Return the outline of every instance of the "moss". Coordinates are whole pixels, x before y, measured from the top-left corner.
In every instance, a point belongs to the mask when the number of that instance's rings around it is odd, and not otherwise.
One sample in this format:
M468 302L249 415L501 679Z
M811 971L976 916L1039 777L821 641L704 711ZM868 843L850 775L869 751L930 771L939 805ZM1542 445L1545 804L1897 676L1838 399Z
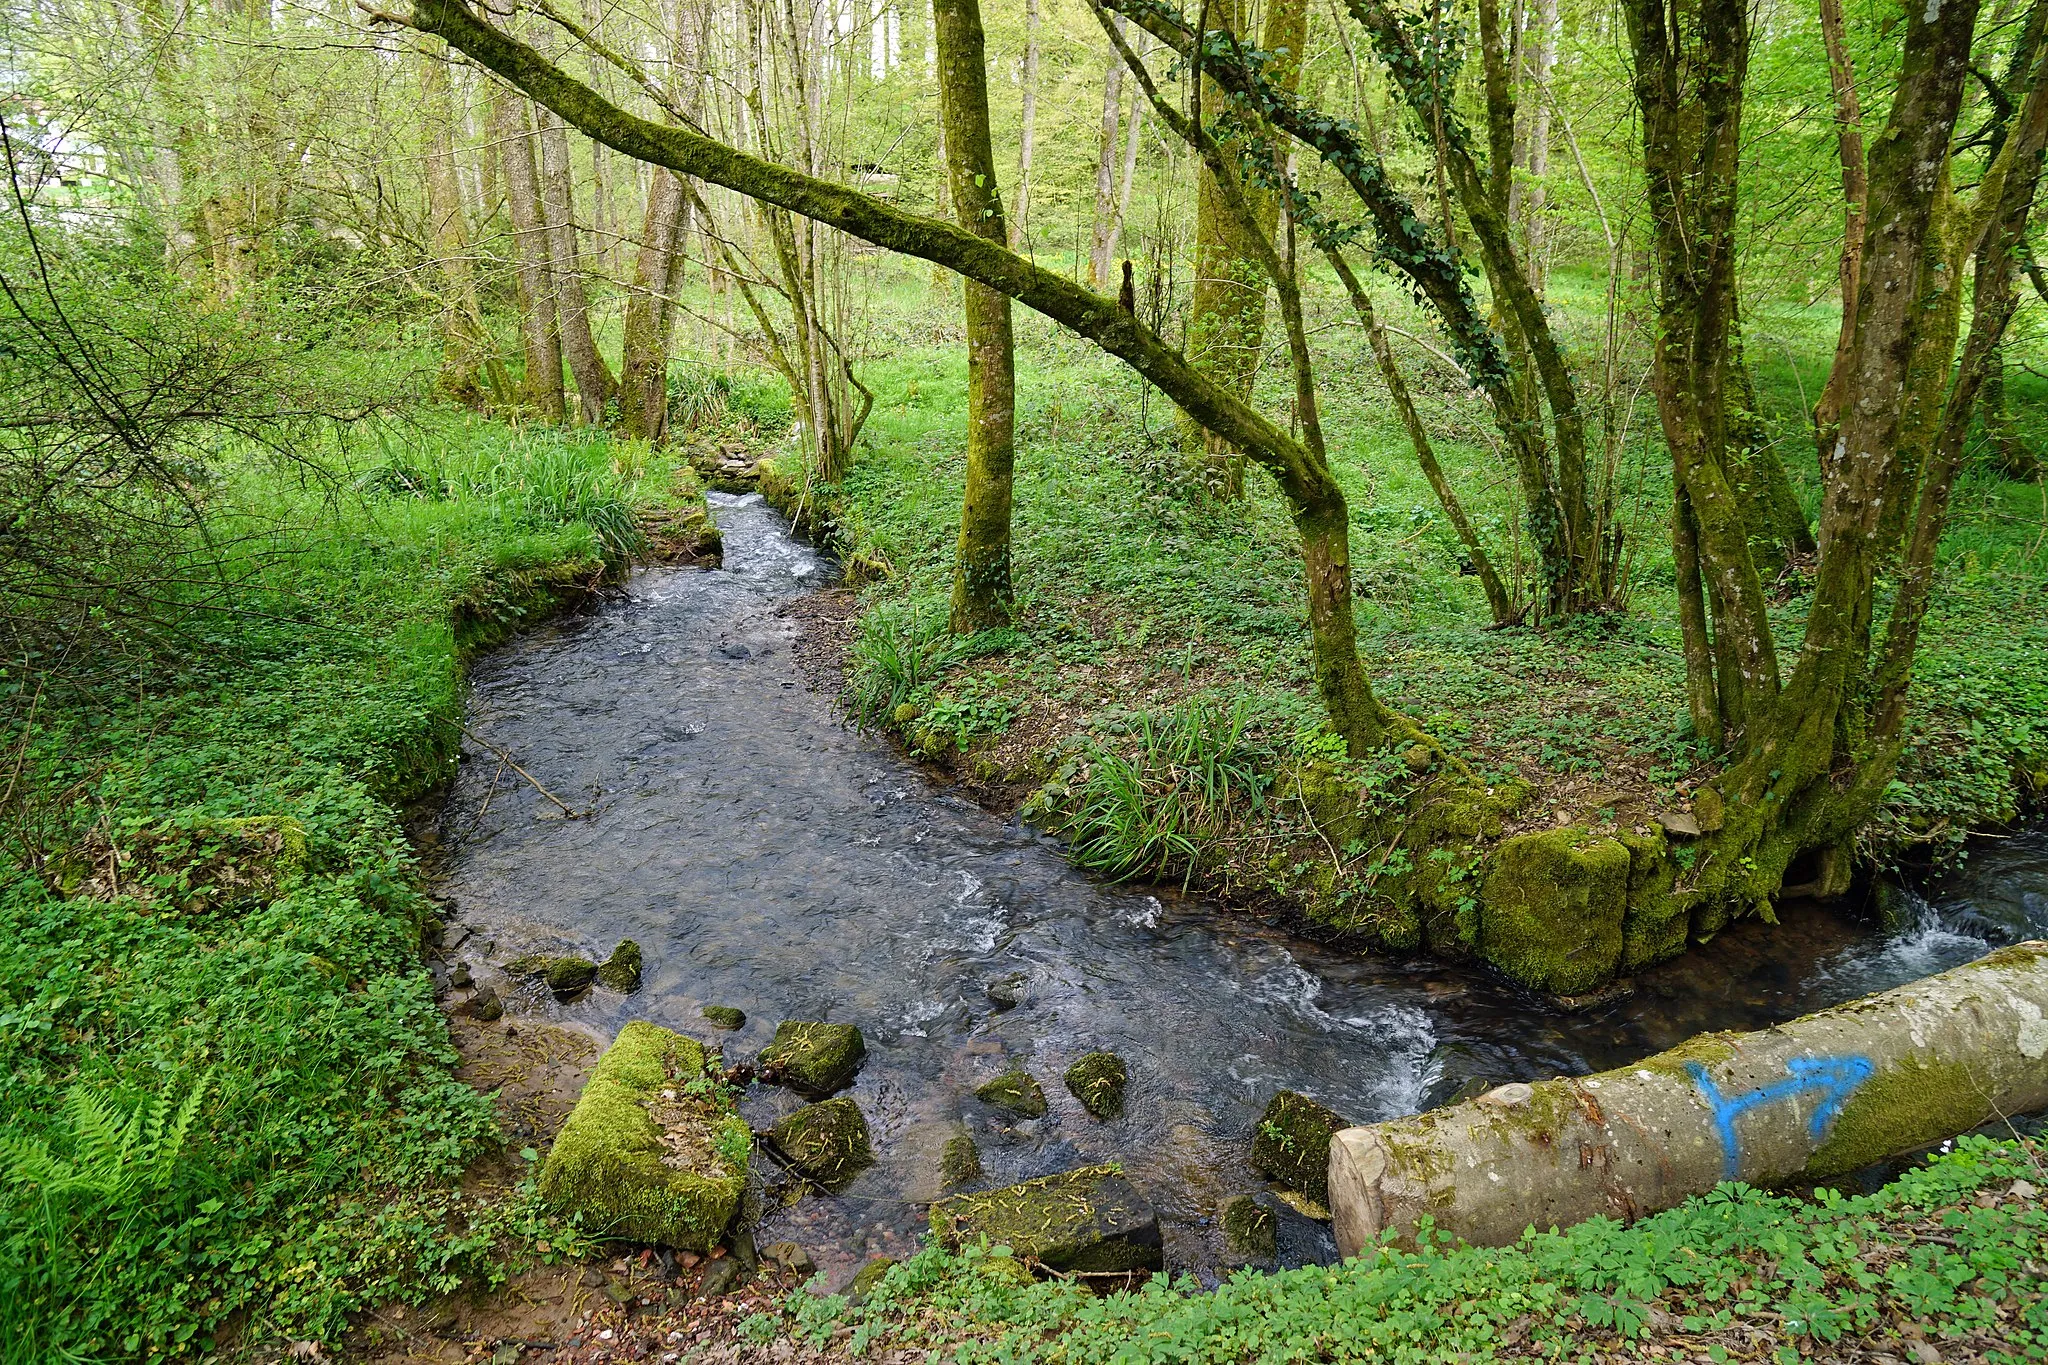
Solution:
M1328 1203L1327 1183L1330 1139L1336 1131L1351 1126L1348 1120L1322 1104L1296 1092L1282 1090L1267 1105L1253 1132L1250 1162L1254 1169L1324 1204Z
M1667 839L1659 832L1644 837L1624 831L1617 839L1628 851L1630 860L1627 900L1622 929L1623 943L1620 971L1625 974L1671 958L1684 950L1690 933L1689 897L1673 894L1678 870Z
M1967 1066L1956 1062L1910 1058L1879 1072L1854 1092L1831 1128L1826 1139L1810 1158L1803 1174L1812 1179L1824 1179L1856 1170L1903 1151L1925 1146L1978 1126L1987 1116L1989 1087L1972 1076Z
M946 1187L957 1187L981 1178L984 1172L979 1151L971 1132L962 1127L949 1138L943 1150L940 1165L941 1180Z
M860 1107L850 1098L841 1097L805 1106L776 1124L770 1133L771 1140L796 1170L827 1189L838 1189L875 1161L868 1129Z
M544 974L549 989L559 999L568 1000L587 990L598 975L598 965L586 959L574 957L557 957L550 961Z
M879 1287L891 1268L899 1263L892 1257L875 1257L866 1262L855 1275L850 1286L850 1294L857 1299L863 1299Z
M1227 1245L1236 1254L1256 1260L1269 1261L1277 1256L1277 1219L1273 1212L1260 1204L1250 1195L1239 1195L1228 1201L1221 1211L1220 1221Z
M1735 1030L1695 1035L1674 1047L1603 1075L1624 1077L1640 1069L1662 1076L1692 1082L1691 1066L1696 1065L1711 1069L1733 1059L1737 1054L1735 1042L1744 1036Z
M1040 1085L1028 1072L1018 1069L1001 1075L977 1088L974 1093L981 1101L1028 1119L1043 1117L1049 1107Z
M743 1011L734 1007L718 1005L707 1005L701 1011L702 1017L720 1029L737 1030L744 1027L747 1017Z
M538 1185L542 1199L559 1213L583 1215L586 1228L637 1242L705 1251L722 1236L738 1208L745 1182L749 1135L725 1091L704 1083L704 1052L696 1043L644 1021L628 1023L598 1064L547 1156Z
M620 942L607 960L596 968L596 980L608 989L624 994L635 992L641 987L643 960L641 948L632 939Z
M1163 1262L1157 1214L1115 1165L1101 1165L1037 1179L985 1193L956 1196L933 1205L929 1222L936 1240L953 1251L984 1237L992 1245L1008 1247L1014 1255L1062 1272L1117 1272L1159 1267Z
M785 1021L778 1026L773 1041L759 1056L760 1066L800 1093L820 1098L834 1093L851 1083L865 1057L865 1043L859 1029L851 1025L815 1022Z
M1479 951L1483 958L1522 986L1561 995L1578 995L1613 979L1622 960L1624 919L1628 905L1630 854L1625 846L1576 826L1509 839L1497 851L1482 894Z
M1128 1079L1128 1069L1123 1059L1114 1053L1099 1051L1085 1055L1068 1068L1063 1078L1068 1089L1091 1115L1100 1120L1109 1120L1122 1112Z

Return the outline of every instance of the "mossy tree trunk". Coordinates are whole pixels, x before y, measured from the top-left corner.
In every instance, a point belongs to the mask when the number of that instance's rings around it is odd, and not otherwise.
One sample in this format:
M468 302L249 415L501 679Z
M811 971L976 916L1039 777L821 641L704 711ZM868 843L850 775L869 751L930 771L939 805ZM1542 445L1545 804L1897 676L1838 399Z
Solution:
M1011 594L1010 547L1014 445L1014 348L1009 297L971 279L965 283L964 300L969 368L965 489L951 600L950 629L967 634L1008 624ZM977 0L932 0L937 32L941 114L945 129L953 200L961 227L994 243L1007 243L1008 233L996 182L986 89L985 44Z
M1702 730L1720 724L1732 748L1726 768L1694 801L1707 838L1680 891L1696 899L1696 926L1709 928L1778 892L1795 857L1820 853L1816 889L1840 891L1848 880L1844 844L1868 816L1896 767L1917 636L1951 489L1981 379L2012 312L2018 253L2048 131L2047 45L2032 21L2020 43L2026 102L1967 207L1948 191L1949 161L1979 5L1968 0L1908 12L1898 85L1884 131L1871 142L1854 339L1842 385L1841 427L1826 475L1814 593L1798 655L1781 684L1754 558L1725 469L1734 309L1731 242L1746 36L1742 0L1705 0L1674 29L1660 0L1632 0L1626 11L1642 112L1659 290L1658 400L1682 509L1676 547L1682 582L1694 562L1707 610L1683 610L1689 680ZM1990 253L1962 359L1933 378L1913 372L1941 349L1947 282L1971 250ZM1912 539L1882 648L1872 652L1875 572L1883 550L1888 498L1904 496ZM1916 381L1942 396L1932 418L1902 400ZM1901 495L1902 463L1913 469Z
M1187 347L1191 359L1242 397L1250 395L1263 345L1268 279L1244 230L1231 212L1212 172L1205 165L1197 173L1196 269L1188 308ZM1306 0L1270 0L1260 47L1276 56L1262 72L1275 88L1291 94L1297 87L1306 40L1307 12ZM1225 498L1242 497L1244 457L1199 424L1186 422L1180 435L1184 448L1199 466L1210 489ZM1211 83L1202 100L1218 136L1227 142L1244 137L1272 138L1264 123L1233 111L1222 90ZM1251 16L1251 7L1242 0L1211 0L1206 10L1211 40L1235 45ZM1233 166L1231 172L1253 209L1258 231L1270 238L1278 223L1278 197L1244 180Z
M562 349L577 388L583 422L601 423L618 384L598 350L590 327L588 297L576 227L570 146L562 123L542 110L539 117L540 171L540 202L551 254Z
M500 88L492 94L493 129L504 173L507 203L514 231L514 274L524 358L522 393L526 405L544 421L560 423L566 416L562 374L563 363L555 305L550 242L541 211L533 134L526 115L526 100L514 91Z
M484 384L488 382L491 400L501 405L511 402L509 378L492 345L477 304L470 238L458 182L453 136L455 121L446 70L440 53L422 54L422 85L425 144L424 167L433 254L442 279L442 316L443 350L439 381L442 391L471 408L485 405Z
M656 167L650 179L632 287L625 310L618 400L620 428L625 435L655 442L667 435L667 364L674 295L683 278L682 242L690 222L689 206L679 176Z
M1824 472L1832 466L1839 432L1842 393L1854 347L1856 311L1865 233L1864 215L1867 186L1861 107L1852 58L1848 50L1842 0L1820 0L1819 13L1836 107L1837 143L1844 203L1844 239L1838 262L1839 291L1842 311L1833 364L1813 416L1819 462Z
M1368 294L1340 251L1333 247L1325 252L1351 299L1392 400L1408 434L1417 461L1473 565L1473 572L1480 578L1495 625L1510 625L1520 620L1522 612L1495 569L1484 546L1440 464L1393 353L1385 328L1379 323Z
M1184 409L1243 449L1276 479L1303 542L1317 690L1335 729L1352 753L1363 753L1405 727L1374 698L1357 652L1348 550L1348 512L1343 494L1320 454L1296 441L1161 340L1114 301L1034 264L998 243L954 225L906 212L870 196L795 169L755 158L692 130L656 123L624 111L536 51L485 22L457 0L421 0L410 18L415 27L436 34L593 137L625 155L689 175L804 216L879 246L941 265L1025 304L1126 362Z

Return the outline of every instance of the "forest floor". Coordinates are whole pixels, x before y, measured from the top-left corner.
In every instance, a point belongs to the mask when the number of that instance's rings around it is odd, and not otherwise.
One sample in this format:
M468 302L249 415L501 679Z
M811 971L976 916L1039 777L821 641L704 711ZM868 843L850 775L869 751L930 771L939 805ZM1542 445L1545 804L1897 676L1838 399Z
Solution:
M238 610L194 617L177 639L54 669L6 754L6 834L17 854L0 895L0 1139L45 1161L63 1197L0 1201L0 1360L324 1357L352 1323L367 1356L429 1329L441 1358L512 1364L545 1338L558 1359L783 1359L987 1344L991 1359L1196 1359L1195 1340L1243 1344L1257 1331L1323 1343L1372 1323L1411 1323L1415 1359L1448 1359L1477 1304L1526 1305L1488 1329L1528 1354L1564 1338L1629 1358L1630 1309L1687 1350L1764 1360L1791 1291L1870 1296L1841 1308L1871 1352L1922 1361L1906 1324L1931 1322L1959 1352L2038 1325L2040 1206L2031 1151L1981 1149L1858 1211L1853 1255L1801 1201L1711 1200L1669 1225L1696 1247L1714 1217L1740 1223L1710 1327L1664 1332L1665 1290L1586 1277L1644 1264L1610 1229L1563 1233L1568 1275L1538 1252L1442 1255L1243 1279L1208 1297L1161 1284L1114 1300L992 1281L987 1268L926 1252L864 1306L784 1297L790 1276L770 1276L735 1300L690 1301L710 1264L625 1260L539 1209L526 1174L579 1079L590 1040L450 1026L423 955L437 929L400 813L442 782L457 750L465 657L614 580L638 523L671 554L696 544L699 482L670 456L594 437L431 417L340 490L257 476L213 496ZM962 362L931 313L908 310L891 323L913 339L872 368L878 414L836 512L843 547L889 567L880 584L807 605L826 686L834 640L854 662L849 700L885 723L998 802L1017 803L1091 744L1131 747L1189 698L1244 721L1234 742L1262 768L1319 752L1291 530L1269 490L1221 505L1186 480L1165 409L1124 375L1031 324L1021 420L1015 630L953 650L940 630L958 501ZM1681 796L1708 760L1682 732L1654 497L1629 494L1639 550L1631 612L1566 629L1494 631L1356 357L1333 356L1328 372L1375 686L1486 770L1536 782L1530 820L1599 816L1619 826ZM2048 514L2042 489L1971 476L1963 485L1921 684L1920 732L1872 850L1929 847L2018 811L2021 771L2048 749ZM1422 395L1482 528L1512 543L1511 493L1462 397L1442 382ZM695 394L762 448L787 417L752 390L720 380ZM463 1317L468 1294L506 1285L518 1319ZM1655 488L1648 451L1629 455L1624 488ZM1262 792L1264 819L1289 820L1284 792ZM1668 1289L1684 1254L1653 1248ZM1781 416L1789 385L1764 373Z
M1269 784L1273 775L1337 760L1312 691L1297 539L1271 480L1252 470L1245 499L1221 501L1190 471L1169 405L1129 375L1022 314L1013 552L1015 627L962 643L944 633L962 476L958 422L966 386L957 346L911 343L916 325L866 375L877 399L862 457L821 518L844 557L882 579L829 609L831 634L847 644L849 706L999 809L1015 810L1068 836L1077 862L1117 875L1183 880L1243 901L1288 894L1304 882L1368 887L1388 866L1381 849L1334 845L1317 825L1312 795ZM1492 628L1483 595L1414 460L1360 339L1325 298L1318 371L1334 470L1348 493L1361 646L1378 696L1416 719L1486 781L1528 786L1503 835L1576 823L1601 834L1647 833L1716 770L1712 752L1689 732L1670 563L1667 479L1653 411L1639 394L1611 473L1628 544L1626 609L1543 627ZM2048 492L1974 468L1962 480L1915 680L1911 738L1883 807L1860 839L1865 866L1930 867L1960 856L1967 833L2009 826L2048 794ZM1513 487L1478 404L1433 356L1411 348L1405 359L1439 455L1498 563L1526 568ZM1798 314L1760 313L1773 359L1758 368L1760 403L1775 443L1809 503L1818 498L1801 371L1820 372L1831 336ZM1220 819L1180 818L1173 842L1176 744L1258 773ZM1794 568L1774 589L1782 658L1795 652L1811 579ZM1150 804L1103 789L1103 753L1127 760ZM1365 765L1347 776L1398 799L1399 765ZM1285 411L1280 375L1268 375L1271 410Z

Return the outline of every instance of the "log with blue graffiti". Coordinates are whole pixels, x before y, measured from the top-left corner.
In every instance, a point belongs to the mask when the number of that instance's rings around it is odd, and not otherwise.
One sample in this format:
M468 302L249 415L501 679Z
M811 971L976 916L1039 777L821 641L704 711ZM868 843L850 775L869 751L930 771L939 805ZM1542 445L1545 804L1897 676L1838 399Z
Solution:
M1723 1095L1704 1066L1694 1061L1687 1068L1713 1112L1723 1148L1725 1178L1732 1181L1739 1177L1741 1162L1740 1138L1734 1121L1743 1113L1811 1091L1820 1091L1820 1099L1809 1119L1809 1133L1816 1144L1822 1140L1850 1097L1874 1073L1874 1064L1864 1056L1794 1058L1787 1061L1787 1079L1734 1096Z

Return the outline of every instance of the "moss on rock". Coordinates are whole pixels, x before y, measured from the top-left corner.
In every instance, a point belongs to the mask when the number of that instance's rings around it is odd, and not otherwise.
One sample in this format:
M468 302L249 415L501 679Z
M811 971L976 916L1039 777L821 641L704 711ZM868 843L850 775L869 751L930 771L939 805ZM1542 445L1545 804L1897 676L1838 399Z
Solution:
M1577 995L1612 980L1623 958L1623 924L1628 906L1631 864L1629 848L1577 826L1510 838L1498 848L1483 888L1478 949L1481 956L1516 982L1531 989L1562 995Z
M1115 1053L1099 1051L1085 1055L1068 1068L1063 1079L1068 1089L1096 1119L1109 1120L1122 1112L1128 1079L1128 1069L1123 1059Z
M630 939L619 943L605 962L597 967L595 973L597 981L608 989L624 994L636 992L640 987L642 979L643 955L639 945Z
M1039 1083L1027 1071L1016 1069L995 1078L978 1087L973 1093L983 1102L1027 1119L1034 1119L1044 1116L1049 1108Z
M743 1011L735 1007L716 1005L706 1005L701 1011L701 1016L716 1027L727 1030L737 1030L744 1027L747 1017Z
M828 1097L852 1082L865 1056L864 1039L856 1026L818 1022L786 1021L778 1025L773 1041L759 1056L760 1066L800 1093L816 1098Z
M1250 1195L1239 1195L1226 1202L1221 1211L1220 1221L1228 1248L1238 1256L1260 1261L1271 1261L1277 1256L1277 1218L1271 1209L1265 1207Z
M962 1127L947 1140L941 1157L940 1174L943 1184L948 1187L957 1187L981 1178L984 1171L979 1151L971 1132Z
M549 989L559 1000L569 1000L587 990L598 975L599 969L596 963L578 957L557 957L550 961L544 974Z
M841 1187L874 1162L869 1132L863 1114L853 1099L841 1097L803 1107L776 1124L770 1132L771 1139L795 1169L828 1190Z
M899 1263L893 1258L878 1255L865 1263L855 1275L851 1283L849 1292L856 1300L863 1299L879 1287L891 1268Z
M643 1020L628 1023L600 1060L548 1154L539 1182L540 1197L560 1214L583 1214L586 1228L632 1241L705 1251L723 1235L738 1209L745 1182L751 1139L727 1092L706 1078L704 1050L694 1042Z
M1344 1117L1309 1097L1283 1089L1272 1098L1255 1127L1250 1160L1254 1169L1324 1205L1328 1203L1329 1144L1333 1133L1351 1125Z
M1036 1179L985 1193L956 1196L933 1205L929 1222L936 1240L953 1251L984 1237L993 1245L1009 1247L1016 1256L1060 1272L1120 1272L1160 1267L1164 1263L1157 1213L1115 1165L1101 1165Z

